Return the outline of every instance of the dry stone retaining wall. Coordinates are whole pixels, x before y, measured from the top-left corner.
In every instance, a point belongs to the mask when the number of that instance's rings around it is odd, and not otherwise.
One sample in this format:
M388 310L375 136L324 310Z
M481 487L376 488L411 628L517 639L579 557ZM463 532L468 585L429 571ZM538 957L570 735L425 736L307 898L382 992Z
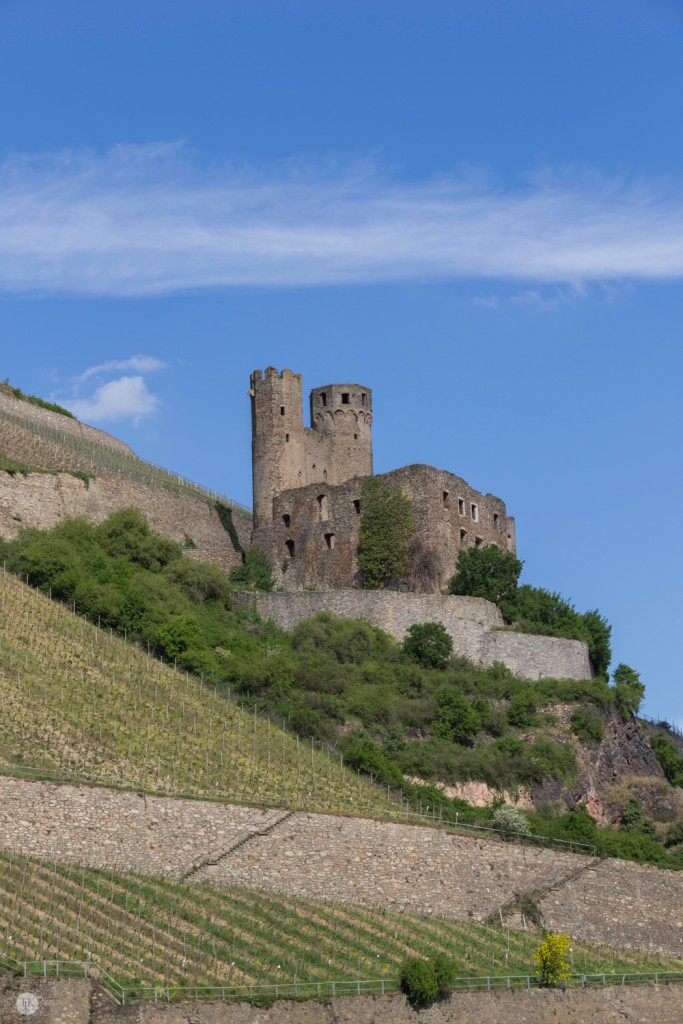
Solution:
M0 472L0 537L14 539L22 527L49 529L67 517L82 516L93 522L101 522L113 512L123 507L135 507L145 515L154 531L183 545L189 537L196 546L187 550L188 556L215 564L227 571L241 562L241 557L235 550L215 510L208 502L163 488L124 479L93 478L87 487L82 480L69 474L31 473L27 475ZM248 547L251 523L239 514L234 514L234 521L243 546Z
M271 619L282 628L291 629L298 622L320 611L327 611L343 617L362 618L400 640L414 623L441 622L453 639L454 652L483 667L503 661L517 677L532 680L551 678L584 680L592 678L587 645L582 641L515 633L501 629L503 621L498 608L492 603L479 598L444 595L352 590L327 590L321 592L261 593L234 593L234 604L246 610L254 606L264 619Z
M272 810L148 796L87 787L23 781L0 776L0 845L25 854L179 878L199 866L190 879L233 885L465 919L483 919L520 893L535 892L548 925L587 940L683 954L683 874L615 860L596 862L593 858L486 839L477 839L428 828L331 815L293 813L266 831L279 815Z

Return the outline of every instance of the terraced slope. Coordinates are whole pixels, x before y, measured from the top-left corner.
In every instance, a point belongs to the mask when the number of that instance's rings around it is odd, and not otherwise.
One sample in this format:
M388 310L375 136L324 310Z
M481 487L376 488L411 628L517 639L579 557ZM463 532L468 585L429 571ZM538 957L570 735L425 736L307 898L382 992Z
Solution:
M273 723L241 710L234 700L203 685L201 681L164 665L141 650L82 620L63 607L26 586L0 569L0 772L38 768L57 777L135 787L164 793L316 809L396 808L396 797L345 768L339 757L306 744Z
M140 482L214 501L218 495L186 479L139 458L129 447L109 434L76 420L30 404L0 392L0 450L6 457L31 469L42 470L79 472ZM221 500L236 510L249 511L228 498L221 495Z
M95 960L122 984L233 985L397 977L400 963L408 955L432 955L442 952L455 959L460 976L534 974L533 955L539 941L537 933L509 930L496 926L448 921L237 889L223 890L39 861L0 852L0 929L6 954L18 960ZM683 962L639 953L574 943L572 955L575 973L662 971L681 971Z

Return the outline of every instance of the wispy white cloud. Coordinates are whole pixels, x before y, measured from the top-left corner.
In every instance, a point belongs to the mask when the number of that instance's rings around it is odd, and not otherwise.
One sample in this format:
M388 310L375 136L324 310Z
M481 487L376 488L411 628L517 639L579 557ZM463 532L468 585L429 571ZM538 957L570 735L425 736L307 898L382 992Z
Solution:
M77 379L82 382L94 376L98 376L115 371L133 370L143 373L164 369L166 364L157 358L138 354L127 359L121 360L112 360L102 364L87 368Z
M137 424L142 418L155 412L160 403L158 398L149 391L143 376L124 376L99 386L91 397L63 400L63 404L80 419L93 423L126 419L130 419Z
M188 289L242 286L298 286L466 278L522 282L526 285L560 284L579 289L588 283L646 279L676 279L683 276L683 184L611 181L579 174L543 175L516 189L471 176L409 184L386 179L369 165L309 169L281 167L268 174L192 164L180 146L117 147L104 156L65 153L46 157L13 157L0 166L0 289L15 292L58 292L89 295L155 295Z

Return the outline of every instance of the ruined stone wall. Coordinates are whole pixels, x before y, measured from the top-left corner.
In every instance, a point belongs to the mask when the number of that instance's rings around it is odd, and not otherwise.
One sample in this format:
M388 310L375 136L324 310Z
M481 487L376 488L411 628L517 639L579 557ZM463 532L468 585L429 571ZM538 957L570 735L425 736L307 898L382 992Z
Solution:
M93 478L88 486L80 479L68 474L33 473L26 475L0 472L0 536L12 540L23 526L48 530L66 517L83 516L93 522L101 522L119 508L134 507L145 515L154 531L181 544L188 543L188 538L197 546L186 550L187 556L217 565L226 571L241 562L241 557L235 550L214 508L207 502L189 495L124 479ZM233 511L233 518L243 546L248 548L251 529L248 517Z
M322 610L344 617L364 619L400 640L414 623L441 622L453 640L454 653L465 657L478 666L487 667L497 662L505 663L518 678L533 680L548 678L583 680L592 678L587 645L582 641L514 633L502 629L502 618L497 607L484 599L443 595L422 595L383 591L329 590L322 592L273 593L263 594L234 592L234 604L246 610L255 606L262 619L271 619L283 629L290 630L300 621Z
M273 523L254 532L254 542L266 552L273 568L277 585L292 591L310 586L347 588L358 585L358 560L359 531L362 518L362 478L355 477L339 485L314 484L277 494L273 500ZM436 565L436 575L428 585L436 593L442 592L454 571L459 551L472 546L495 544L503 550L515 550L514 520L508 516L502 499L479 493L454 474L420 464L380 475L376 478L400 490L411 500L415 523L415 542L431 555Z
M533 893L549 926L582 939L683 954L683 873L612 860L598 861L594 858L415 826L341 816L276 811L206 802L149 797L95 788L0 778L0 845L24 854L178 878L197 868L188 880L240 886L449 917L482 920L521 893Z

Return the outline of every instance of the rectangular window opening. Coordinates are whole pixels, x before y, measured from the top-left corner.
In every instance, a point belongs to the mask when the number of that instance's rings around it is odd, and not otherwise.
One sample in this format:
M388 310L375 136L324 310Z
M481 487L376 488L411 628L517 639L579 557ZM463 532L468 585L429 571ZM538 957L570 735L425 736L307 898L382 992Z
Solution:
M326 393L322 393L320 397L320 400L323 407L326 407L327 403L327 397Z
M285 436L285 441L288 443L290 441L290 437L289 433L286 433Z
M327 548L330 549L334 549L335 543L335 537L334 533L325 533L324 536Z
M283 523L286 528L290 528L291 524L291 518L290 514L283 514L282 519L283 519Z
M467 536L467 531L463 529L460 529L460 541L463 546L466 542Z
M449 507L449 493L446 489L442 492L443 500L443 506L447 508Z
M318 521L325 521L329 518L328 501L327 495L323 494L317 496L318 514Z
M282 406L280 408L280 415L284 416L285 414L285 408L286 407Z
M499 514L494 512L493 517L493 522L494 528L498 528L499 526Z
M366 393L362 393L361 398L361 403L364 407L366 404Z
M345 405L351 404L350 403L350 393L342 393L341 398L341 403Z
M483 541L484 540L480 537L475 537L475 545L476 547L480 547L482 545Z
M474 522L479 522L479 512L478 507L475 503L471 503L471 517Z
M360 515L361 511L361 505L360 500L355 500L354 499L353 504L356 514Z
M295 555L295 541L289 538L286 542L286 546L288 554L290 559L294 559Z
M465 513L464 508L464 501L462 498L458 498L458 509L460 516L464 516Z

